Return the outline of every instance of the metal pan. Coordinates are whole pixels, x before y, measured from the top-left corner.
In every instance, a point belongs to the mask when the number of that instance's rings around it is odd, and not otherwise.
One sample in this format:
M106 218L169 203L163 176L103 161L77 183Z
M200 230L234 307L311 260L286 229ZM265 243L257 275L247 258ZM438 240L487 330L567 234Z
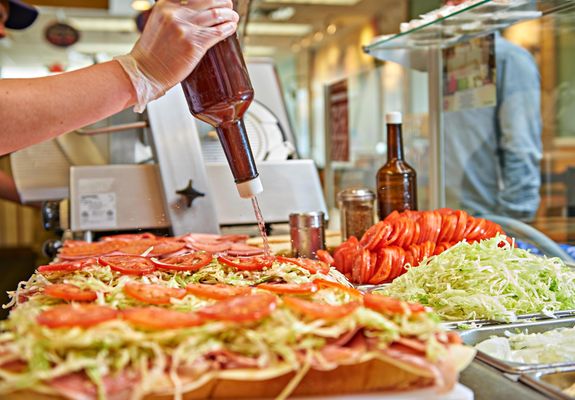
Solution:
M575 367L566 367L540 371L519 376L519 382L527 385L552 399L572 400L574 397L570 396L563 391L575 384Z
M483 327L466 331L460 331L459 333L464 343L471 346L474 346L479 343L494 336L505 336L506 332L515 332L540 333L559 328L570 328L575 326L575 317L570 318L565 318L524 323L517 323L487 327ZM518 374L544 369L571 366L575 367L575 362L569 362L541 364L531 364L514 362L498 359L478 350L476 358L504 372Z
M575 310L571 309L567 310L556 311L551 314L536 313L519 315L517 321L511 323L503 321L481 319L471 320L451 321L442 323L443 327L447 329L461 329L465 330L469 328L470 325L473 329L478 328L494 326L499 326L511 324L526 324L542 320L551 320L553 321L564 318L575 317Z

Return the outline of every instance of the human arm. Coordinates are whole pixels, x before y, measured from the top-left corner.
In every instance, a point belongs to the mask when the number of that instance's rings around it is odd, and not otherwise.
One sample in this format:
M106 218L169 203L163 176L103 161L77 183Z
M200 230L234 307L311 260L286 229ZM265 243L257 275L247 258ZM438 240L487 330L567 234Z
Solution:
M153 10L145 30L130 54L113 61L58 75L31 79L0 79L0 155L8 153L97 121L135 104L142 109L148 101L155 99L189 75L201 58L209 48L235 31L238 17L232 9L232 0L189 0L185 6L177 0L159 0Z
M521 219L530 219L534 217L539 205L540 199L539 189L541 184L540 169L540 163L542 155L542 127L540 109L540 77L535 62L524 50L509 46L515 46L506 42L506 47L508 54L501 66L501 71L498 75L498 121L500 134L501 172L502 188L498 197L498 213Z
M3 121L0 138L0 155L9 153L81 127L118 112L134 104L136 100L135 90L130 80L117 61L111 61L68 73L40 78L26 79L0 79L0 121Z

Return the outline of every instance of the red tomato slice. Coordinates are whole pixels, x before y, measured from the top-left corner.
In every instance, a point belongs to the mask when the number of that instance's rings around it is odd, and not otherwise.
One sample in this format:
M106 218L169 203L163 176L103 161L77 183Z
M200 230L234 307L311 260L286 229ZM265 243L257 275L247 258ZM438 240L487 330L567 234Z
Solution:
M366 265L370 263L371 259L370 258L370 251L366 249L362 249L357 255L357 256L353 262L352 271L351 270L352 277L352 281L359 284L364 283L363 278L365 275Z
M430 241L437 243L438 242L438 238L441 232L442 223L442 219L440 214L436 211L432 211L430 215L431 215L429 222L430 235L427 240Z
M111 256L103 256L99 258L99 262L101 265L108 266L113 270L128 275L143 275L151 273L155 270L154 264L148 259L144 257L127 255L113 255Z
M197 326L205 323L204 319L195 313L188 313L171 310L159 307L140 307L123 310L121 314L122 318L138 328L157 330L166 329L177 329Z
M363 296L362 292L352 287L347 286L340 283L328 280L318 278L313 281L314 285L315 284L321 289L327 288L340 290L349 294L356 297L361 297Z
M213 256L211 253L199 252L192 252L192 253L181 255L168 257L161 260L152 259L153 263L158 269L176 271L196 271L209 264L213 261Z
M468 214L465 212L460 210L456 210L454 214L457 218L457 223L451 239L451 241L458 242L462 241L464 237L465 228L466 228Z
M404 223L402 218L397 218L391 221L392 232L389 235L387 240L386 245L395 245L403 231L403 227Z
M458 224L458 219L457 215L452 215L448 215L444 216L440 236L439 234L438 241L440 242L444 241L451 242Z
M387 222L391 221L395 219L400 218L401 215L400 214L398 211L395 210L393 211L385 217L384 221Z
M163 255L168 255L184 248L186 243L173 240L141 240L129 243L120 248L119 251L124 254L133 255L141 255L151 249L146 255L148 257L159 257Z
M397 255L397 259L393 264L389 275L385 282L391 282L397 277L401 275L405 270L404 266L406 263L406 258L407 253L404 249L400 248L396 248Z
M436 211L443 216L451 215L454 214L455 211L453 209L449 208L441 208Z
M418 221L414 221L414 225L413 227L414 231L411 243L418 244L422 243L421 242L421 227Z
M334 265L335 262L333 257L332 257L328 251L320 249L316 253L317 258L321 261L329 265Z
M304 258L293 258L281 256L277 256L276 258L278 262L283 263L290 263L298 266L308 271L313 274L320 272L324 274L328 274L330 269L329 265L323 262Z
M341 305L331 305L309 301L294 297L286 296L283 299L285 305L289 308L294 311L315 319L325 319L330 320L342 318L352 313L360 306L360 302L352 302Z
M381 221L376 224L367 229L367 230L364 234L359 242L361 246L370 250L378 246L385 232L385 227L389 225L385 222Z
M390 274L391 270L393 266L393 254L395 251L395 247L388 247L381 249L378 255L378 261L377 265L375 269L375 273L369 281L370 284L380 284L385 282L388 278Z
M158 305L171 303L171 298L182 299L186 294L186 290L178 288L171 288L155 284L149 284L134 282L128 282L123 288L124 293L130 297L145 303L154 304Z
M106 242L84 243L67 247L63 247L60 251L58 257L64 260L71 260L102 256L118 250L123 244L122 242L114 241L104 241Z
M228 266L233 267L240 270L251 271L258 271L267 268L271 267L274 261L275 261L275 257L271 256L264 256L242 257L224 257L222 256L217 258L219 263Z
M83 266L81 262L61 262L63 263L52 264L39 266L36 270L40 273L63 272L70 272L80 270Z
M364 305L373 310L385 314L415 314L425 312L426 308L422 304L404 302L400 300L385 296L376 294L369 293L364 296Z
M277 297L271 294L265 293L254 294L222 300L213 305L202 308L198 310L198 314L208 319L235 322L252 322L257 321L271 314L276 307L277 303Z
M356 237L352 236L349 239L343 243L335 250L334 255L334 265L341 273L346 274L351 271L347 271L347 266L346 259L347 253L351 252L355 252L359 247L359 243Z
M271 283L263 283L256 286L258 289L262 289L273 292L279 294L311 294L317 292L318 288L314 283L308 282L306 283L299 284L277 283L279 284Z
M41 313L37 318L37 322L41 325L51 328L64 328L79 327L86 328L117 318L118 311L108 307L91 304L82 305L72 304L64 304L55 306Z
M476 241L481 240L484 235L484 233L486 225L486 220L482 218L476 218L475 221L476 224L472 230L466 235L466 239L470 241Z
M232 297L247 295L252 293L252 287L236 286L224 284L201 284L190 284L186 286L187 292L198 297L220 300Z
M86 301L88 302L96 300L97 296L96 292L91 290L86 289L82 289L74 285L68 284L52 284L44 287L44 295L69 301Z

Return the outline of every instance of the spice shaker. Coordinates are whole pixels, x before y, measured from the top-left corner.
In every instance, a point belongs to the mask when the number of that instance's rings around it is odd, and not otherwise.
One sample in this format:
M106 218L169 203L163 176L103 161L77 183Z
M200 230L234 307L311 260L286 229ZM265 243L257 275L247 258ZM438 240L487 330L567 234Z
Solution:
M374 224L374 208L375 196L374 192L369 189L363 188L353 188L344 190L338 193L337 199L340 210L340 217L342 241L346 240L351 236L361 239L366 230Z
M306 212L304 213L293 213L289 216L291 244L294 257L303 257L315 259L317 250L325 249L325 220L323 212Z

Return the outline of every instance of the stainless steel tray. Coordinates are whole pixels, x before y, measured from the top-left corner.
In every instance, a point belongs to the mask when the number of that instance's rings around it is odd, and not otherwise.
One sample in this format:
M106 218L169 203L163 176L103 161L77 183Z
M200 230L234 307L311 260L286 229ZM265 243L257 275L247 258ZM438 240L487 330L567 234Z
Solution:
M571 400L575 397L570 396L562 391L575 384L575 366L573 367L566 367L539 371L519 376L519 381L549 397L549 398Z
M485 327L478 328L459 332L462 339L465 344L473 346L482 341L494 336L505 336L506 331L513 332L518 332L539 333L558 328L569 328L575 326L575 317L565 318L537 321L526 323L517 323ZM575 367L575 362L568 362L545 364L531 364L514 362L498 359L478 350L476 357L480 360L504 372L519 374L544 369L571 366Z
M555 321L564 318L575 317L575 310L571 309L572 310L566 310L556 311L551 314L536 313L519 315L517 321L513 322L508 322L496 320L477 319L475 320L448 321L442 323L442 326L447 329L453 329L464 330L482 328L482 327L499 326L513 324L527 324L541 320L550 320Z

